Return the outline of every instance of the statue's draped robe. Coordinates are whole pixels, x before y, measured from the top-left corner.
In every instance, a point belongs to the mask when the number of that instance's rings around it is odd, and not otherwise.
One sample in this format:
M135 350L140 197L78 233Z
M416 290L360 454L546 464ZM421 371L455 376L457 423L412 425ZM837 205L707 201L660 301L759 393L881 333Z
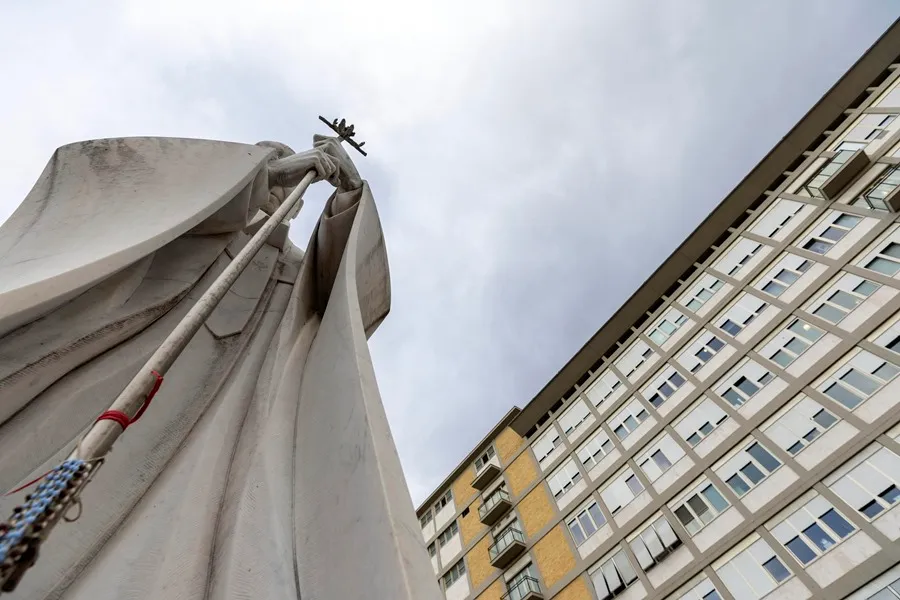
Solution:
M317 600L440 598L379 396L366 340L389 311L390 288L382 228L367 184L360 189L331 196L304 255L286 240L286 225L280 226L173 366L147 412L119 440L83 496L83 511L76 523L58 525L11 598L169 599L206 598L265 598ZM0 489L9 490L58 464L244 244L266 216L257 210L269 197L265 166L270 148L201 140L130 138L77 143L59 149L18 211L0 229ZM0 499L5 517L24 492Z

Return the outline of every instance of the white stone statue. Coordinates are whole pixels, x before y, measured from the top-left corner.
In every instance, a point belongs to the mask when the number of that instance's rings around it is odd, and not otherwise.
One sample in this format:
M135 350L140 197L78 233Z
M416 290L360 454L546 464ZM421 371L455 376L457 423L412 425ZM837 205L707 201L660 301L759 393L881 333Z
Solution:
M287 241L287 222L280 225L173 365L145 414L122 434L81 497L82 511L76 522L58 524L10 598L167 599L437 600L442 597L433 574L379 395L366 342L390 307L390 283L382 230L371 192L336 139L316 137L314 150L297 154L278 143L245 144L170 138L128 138L85 141L59 148L20 207L0 229L0 491L13 489L60 464L168 334L309 169L338 188L326 204L305 254ZM0 498L0 521L22 500L28 489Z

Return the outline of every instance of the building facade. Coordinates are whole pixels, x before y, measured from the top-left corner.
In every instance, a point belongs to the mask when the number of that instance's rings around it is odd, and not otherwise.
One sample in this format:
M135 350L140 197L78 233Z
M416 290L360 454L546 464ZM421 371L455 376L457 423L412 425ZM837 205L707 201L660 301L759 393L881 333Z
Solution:
M843 598L900 599L900 25L896 22L753 170L524 409L513 408L418 510L424 541L447 600L579 600L683 598L693 600Z

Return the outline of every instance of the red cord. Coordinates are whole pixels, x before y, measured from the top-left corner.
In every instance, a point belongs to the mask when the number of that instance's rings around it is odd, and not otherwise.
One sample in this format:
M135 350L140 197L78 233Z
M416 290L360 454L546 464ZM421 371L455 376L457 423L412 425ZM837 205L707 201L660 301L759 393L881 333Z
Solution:
M110 420L115 422L121 426L124 431L129 426L139 420L144 413L163 382L163 376L153 369L152 373L156 379L152 388L146 397L144 402L138 410L134 418L129 418L128 415L121 411L112 409L106 411L98 417L97 422L104 420Z

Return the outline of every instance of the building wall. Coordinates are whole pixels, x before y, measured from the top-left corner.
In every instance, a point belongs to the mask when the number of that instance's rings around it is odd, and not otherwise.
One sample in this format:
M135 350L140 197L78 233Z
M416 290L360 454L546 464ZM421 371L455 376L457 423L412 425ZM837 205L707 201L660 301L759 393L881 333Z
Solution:
M900 342L900 255L899 213L873 208L869 189L900 164L900 69L874 70L858 91L873 87L866 101L846 111L843 122L822 124L823 135L811 150L796 149L796 164L735 222L723 225L723 236L676 288L668 291L643 324L611 354L596 363L561 405L526 439L506 427L492 441L513 506L506 519L524 538L524 553L505 569L492 567L488 550L503 532L480 524L478 508L493 490L482 494L470 487L475 467L467 467L451 486L459 521L471 598L498 599L508 592L508 581L524 568L545 599L606 598L600 567L624 564L634 571L634 579L616 598L701 598L713 588L724 598L867 598L865 590L890 584L882 574L900 561ZM870 161L831 200L819 196L810 181L848 142L862 144ZM677 330L663 340L656 327L674 309L685 317ZM880 508L864 507L848 481L869 481L880 488L865 491ZM590 412L573 430L570 408L583 401ZM825 531L832 543L821 550L806 531ZM598 532L586 536L584 522L593 523ZM900 31L894 31L896 54L900 54ZM606 393L601 382L620 382ZM425 531L426 543L441 533ZM558 439L557 448L548 449L549 438ZM854 293L834 297L837 289ZM454 565L441 564L442 575Z

